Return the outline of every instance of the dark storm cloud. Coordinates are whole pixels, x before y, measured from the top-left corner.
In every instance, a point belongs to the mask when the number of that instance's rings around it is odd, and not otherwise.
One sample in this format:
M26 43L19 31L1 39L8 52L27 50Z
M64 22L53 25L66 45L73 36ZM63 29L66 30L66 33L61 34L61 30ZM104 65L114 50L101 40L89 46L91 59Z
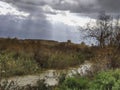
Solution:
M50 32L51 25L47 19L46 21L46 17L44 13L41 9L42 8L40 8L32 3L33 2L29 3L25 2L25 0L2 0L5 1L8 3L12 4L12 5L17 7L20 12L20 10L23 11L28 12L30 15L27 17L23 19L19 19L19 16L11 15L0 15L0 21L3 21L1 22L0 23L0 36L4 36L15 37L15 36L21 38L35 38L39 39L37 38L44 39L50 39L51 37L51 30Z
M61 10L65 11L68 10L72 13L78 13L81 17L81 13L84 13L84 16L88 16L92 18L95 18L96 15L94 15L102 10L113 13L119 13L120 11L120 0L0 0L0 1L4 1L11 4L19 9L19 10L24 11L30 13L30 16L25 19L26 20L21 20L17 18L14 17L16 16L8 15L0 16L0 21L3 21L1 22L0 23L0 36L5 36L14 37L14 36L22 38L33 38L46 39L50 39L61 40L72 39L76 40L75 34L77 36L79 35L73 33L69 31L65 31L67 26L70 30L72 28L70 27L65 25L55 26L55 28L53 29L50 22L46 19L46 13L53 14L57 14L57 12L55 13L51 12L47 12L42 9L45 5L47 5L55 10ZM68 37L65 36L68 35ZM78 38L80 37L77 37Z
M120 0L98 0L99 4L101 5L101 9L103 9L104 11L104 9L109 12L114 12L119 13L120 11Z
M96 6L96 0L3 0L5 1L13 4L20 8L22 8L24 10L29 10L33 11L36 10L40 11L39 10L41 11L40 7L46 5L48 5L53 8L59 10L70 10L71 12L75 12L79 13L80 12L84 12L95 11L97 7Z
M13 37L26 38L30 38L35 39L35 38L39 39L37 38L45 39L49 39L51 37L51 33L50 30L47 29L51 27L49 23L50 22L47 22L44 18L42 19L43 18L38 19L37 17L37 20L31 16L30 16L24 20L22 20L18 19L13 16L9 15L0 15L0 21L3 21L1 22L0 23L0 36Z
M24 9L26 9L33 10L31 11L38 9L36 10L40 10L39 6L49 5L50 6L55 9L62 10L70 10L71 12L75 12L79 13L83 12L87 13L88 12L100 12L98 11L104 10L110 12L119 12L120 10L120 0L3 0L9 2L9 3L13 3L13 4L18 6Z

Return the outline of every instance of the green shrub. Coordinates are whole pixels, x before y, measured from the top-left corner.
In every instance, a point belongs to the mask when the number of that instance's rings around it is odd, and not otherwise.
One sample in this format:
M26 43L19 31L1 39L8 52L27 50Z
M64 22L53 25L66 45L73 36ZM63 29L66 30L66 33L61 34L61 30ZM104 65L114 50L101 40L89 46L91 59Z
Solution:
M37 90L50 90L45 83L44 80L40 80L36 83L38 84Z
M18 58L14 58L14 55L17 53L13 52L3 52L5 53L1 53L0 56L0 75L2 75L2 77L5 77L17 75L22 75L36 73L37 72L39 68L36 62L34 61L36 60L34 60L28 56L26 55L28 54L22 53L21 54L16 57Z
M59 87L58 90L120 90L120 69L116 70L112 70L105 72L106 71L102 72L101 72L96 75L94 75L96 76L92 78L84 77L80 77L76 76L78 77L73 77L67 78L62 82L61 82Z
M82 54L78 55L78 53L74 52L68 52L56 51L52 52L46 51L37 51L39 52L35 52L34 58L41 68L47 68L51 69L49 68L55 69L53 68L62 69L74 66L81 64L86 60L84 56L86 56Z
M116 71L111 70L111 71L104 72L100 72L94 79L94 80L91 84L91 90L120 90L120 70L114 70Z
M59 84L62 84L64 81L66 77L66 74L62 73L59 78Z
M61 90L63 89L64 90L82 90L90 88L89 87L89 83L87 78L81 77L72 77L70 78L66 78L60 87Z

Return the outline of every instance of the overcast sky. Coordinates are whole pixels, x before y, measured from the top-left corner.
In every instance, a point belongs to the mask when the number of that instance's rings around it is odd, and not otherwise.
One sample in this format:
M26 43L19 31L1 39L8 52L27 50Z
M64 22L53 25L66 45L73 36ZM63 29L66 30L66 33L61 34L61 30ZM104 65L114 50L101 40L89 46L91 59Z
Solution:
M61 41L65 41L69 39L73 41L74 42L81 42L82 39L83 41L82 35L83 34L79 32L78 28L83 27L90 21L95 21L98 12L105 11L109 13L115 14L119 14L120 6L120 0L0 0L0 36L3 37L15 37L22 38L41 39L47 39Z

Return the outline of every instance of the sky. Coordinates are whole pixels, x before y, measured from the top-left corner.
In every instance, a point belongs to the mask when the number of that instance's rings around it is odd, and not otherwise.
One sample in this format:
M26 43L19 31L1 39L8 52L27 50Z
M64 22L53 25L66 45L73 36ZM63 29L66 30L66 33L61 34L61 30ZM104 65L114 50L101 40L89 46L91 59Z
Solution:
M93 43L93 41L91 40L87 40L83 38L84 34L85 33L81 32L81 29L84 28L87 23L91 21L95 21L99 12L104 11L108 12L106 13L119 14L120 10L120 0L0 0L0 37L15 37L23 39L44 39L49 40L64 41L71 40L72 42L79 43L83 41L89 44Z

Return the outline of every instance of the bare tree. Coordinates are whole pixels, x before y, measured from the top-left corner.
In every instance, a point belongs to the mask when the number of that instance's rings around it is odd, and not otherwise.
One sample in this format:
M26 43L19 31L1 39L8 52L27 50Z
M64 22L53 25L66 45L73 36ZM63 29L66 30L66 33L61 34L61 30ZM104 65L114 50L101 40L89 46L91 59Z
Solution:
M114 27L113 32L110 43L112 44L110 45L117 47L115 48L120 48L120 17L119 15L116 19L116 21Z
M113 25L113 20L111 16L110 15L106 15L106 14L105 12L101 13L99 14L101 15L99 15L97 20L96 21L92 27L90 24L87 25L88 37L92 37L96 39L98 41L98 45L102 48L107 44L109 44L107 42L108 38L112 35Z

